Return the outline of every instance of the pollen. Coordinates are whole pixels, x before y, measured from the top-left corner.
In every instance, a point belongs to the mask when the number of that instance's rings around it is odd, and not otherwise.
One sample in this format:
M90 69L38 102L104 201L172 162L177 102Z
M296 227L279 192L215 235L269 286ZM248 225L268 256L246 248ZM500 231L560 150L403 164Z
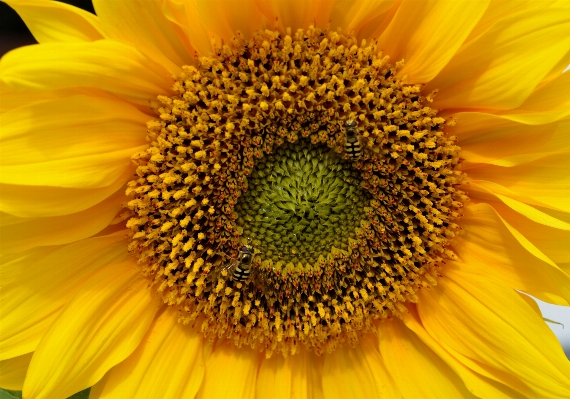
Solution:
M429 105L435 93L423 96L419 85L406 84L406 77L398 74L404 62L390 63L390 58L377 50L376 43L358 42L352 34L313 27L295 32L259 31L248 41L238 32L232 41L217 49L215 56L199 58L197 66L185 66L173 85L175 96L159 96L155 108L158 118L147 123L149 148L132 156L137 175L128 183L127 224L131 234L130 249L163 302L178 309L180 323L197 325L207 339L225 338L239 346L255 347L270 357L273 353L294 354L303 346L319 354L333 351L342 344L356 345L360 335L373 331L374 324L383 318L398 317L406 311L405 302L418 302L417 292L437 284L438 269L455 255L449 245L460 229L456 222L467 196L457 188L464 176L457 170L460 150L454 137L445 134L445 126L455 122L441 117ZM346 153L346 121L354 121L362 156L355 158Z

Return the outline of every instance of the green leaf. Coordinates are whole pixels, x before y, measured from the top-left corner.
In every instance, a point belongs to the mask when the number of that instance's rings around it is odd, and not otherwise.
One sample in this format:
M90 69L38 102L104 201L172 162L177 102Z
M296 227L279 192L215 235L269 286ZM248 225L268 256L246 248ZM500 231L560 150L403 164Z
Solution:
M1 388L0 389L0 399L20 399L22 398L22 394L21 391L17 391L5 390Z
M90 389L89 387L88 389L84 390L73 395L68 399L89 399Z
M22 392L20 391L15 391L7 390L0 388L0 399L21 399L22 397ZM89 398L90 388L87 389L82 391L75 394L68 398L69 399L87 399Z

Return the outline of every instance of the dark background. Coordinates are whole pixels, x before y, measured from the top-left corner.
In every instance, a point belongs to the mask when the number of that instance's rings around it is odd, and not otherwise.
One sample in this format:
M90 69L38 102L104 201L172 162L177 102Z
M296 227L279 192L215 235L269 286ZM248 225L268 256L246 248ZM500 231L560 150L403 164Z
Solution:
M0 1L0 56L12 49L22 46L37 43L22 20L14 10L6 4ZM94 13L94 11L91 0L64 0L63 2L73 5Z

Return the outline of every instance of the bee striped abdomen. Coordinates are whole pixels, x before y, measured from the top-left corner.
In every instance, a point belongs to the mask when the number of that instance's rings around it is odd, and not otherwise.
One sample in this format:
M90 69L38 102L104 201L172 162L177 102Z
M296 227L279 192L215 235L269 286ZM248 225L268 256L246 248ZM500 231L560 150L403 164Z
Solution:
M249 277L250 273L250 269L249 267L245 268L242 268L239 264L234 271L232 277L234 281L242 282L246 281Z
M351 161L356 161L360 158L361 154L361 147L360 140L358 134L357 125L355 121L351 120L347 120L345 123L346 138L345 143L345 152Z
M355 161L359 159L361 155L361 148L360 143L357 137L355 136L348 136L345 143L345 152L349 158L350 160Z

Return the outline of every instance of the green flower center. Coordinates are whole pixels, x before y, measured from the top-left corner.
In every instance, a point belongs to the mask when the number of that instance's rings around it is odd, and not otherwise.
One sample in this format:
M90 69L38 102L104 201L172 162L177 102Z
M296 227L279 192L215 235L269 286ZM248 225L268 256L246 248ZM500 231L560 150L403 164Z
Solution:
M327 256L332 247L348 250L348 238L355 238L355 228L359 226L369 200L359 185L359 173L345 160L325 146L315 146L304 142L284 145L273 153L261 159L248 180L249 186L247 191L240 197L236 209L239 216L238 223L244 230L243 235L260 242L255 246L265 257L276 262L281 261L297 263L302 262L315 263L320 255Z

